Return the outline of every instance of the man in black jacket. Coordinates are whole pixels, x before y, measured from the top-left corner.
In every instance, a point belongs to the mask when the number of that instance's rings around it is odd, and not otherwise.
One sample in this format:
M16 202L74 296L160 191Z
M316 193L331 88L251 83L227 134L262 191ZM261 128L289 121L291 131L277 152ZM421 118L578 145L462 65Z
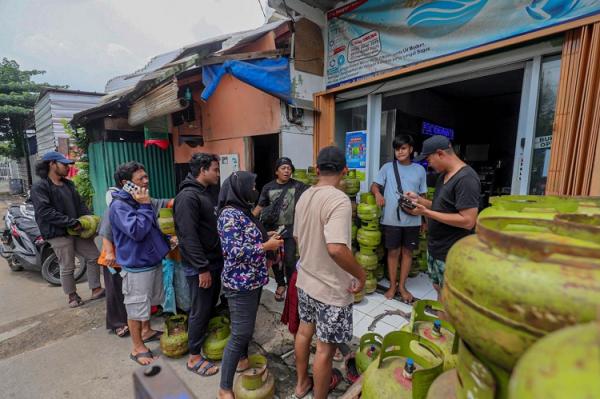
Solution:
M59 261L61 283L64 293L68 295L68 302L70 307L76 307L83 304L81 297L77 294L74 277L75 263L75 254L82 256L86 261L88 285L92 291L92 299L97 299L104 296L104 291L101 287L99 268L96 262L99 252L92 238L86 239L76 236L69 236L66 228L71 228L77 231L82 227L76 219L82 216L91 214L89 210L83 202L74 185L70 180L66 179L69 171L69 166L73 161L65 158L63 154L54 151L45 154L36 166L36 173L41 179L31 187L31 197L35 210L35 217L41 233L45 240L49 242Z
M180 186L180 191L175 198L174 207L174 218L177 237L190 292L191 304L188 323L189 355L187 369L202 376L215 375L219 368L201 355L201 349L207 334L208 321L213 314L220 294L223 259L217 228L216 210L220 175L218 155L199 153L193 155L190 161L190 172Z

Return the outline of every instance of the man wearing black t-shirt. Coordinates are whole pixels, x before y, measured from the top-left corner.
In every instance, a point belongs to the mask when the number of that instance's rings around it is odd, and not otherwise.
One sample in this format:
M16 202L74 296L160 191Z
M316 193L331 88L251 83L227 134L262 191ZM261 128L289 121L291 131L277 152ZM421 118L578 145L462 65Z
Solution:
M296 243L293 237L293 224L295 212L295 206L300 196L309 186L291 177L295 169L291 160L286 157L281 157L276 162L276 179L268 183L263 187L258 201L258 205L253 212L257 218L266 207L276 202L281 195L285 196L278 202L280 203L278 220L274 226L264 225L269 230L276 230L278 226L285 226L285 231L282 236L284 243L284 258L281 266L277 265L273 265L273 270L278 287L275 294L276 301L283 301L285 297L286 279L288 283L295 269L296 259Z
M428 218L428 268L435 288L439 292L443 284L446 257L451 246L462 238L472 233L475 226L480 199L480 181L476 172L456 155L447 137L437 135L424 141L422 152L415 161L426 159L430 166L440 174L436 184L433 201L429 201L415 193L406 193L416 204L416 208L411 212L416 215L422 215Z

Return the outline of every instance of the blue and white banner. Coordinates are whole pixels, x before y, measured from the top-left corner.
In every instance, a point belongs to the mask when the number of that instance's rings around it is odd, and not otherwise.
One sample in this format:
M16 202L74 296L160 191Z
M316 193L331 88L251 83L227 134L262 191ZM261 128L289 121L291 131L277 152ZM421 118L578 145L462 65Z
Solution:
M462 51L600 13L600 0L400 0L358 0L328 13L328 33L327 86L331 87L376 73L409 65Z

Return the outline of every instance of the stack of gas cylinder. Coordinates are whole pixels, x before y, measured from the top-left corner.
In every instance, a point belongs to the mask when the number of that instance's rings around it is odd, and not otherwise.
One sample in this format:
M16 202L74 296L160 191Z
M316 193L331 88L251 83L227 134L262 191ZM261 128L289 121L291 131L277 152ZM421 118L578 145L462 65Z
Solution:
M440 376L430 389L429 398L583 398L600 397L600 224L600 199L543 196L508 196L491 198L492 206L481 213L477 225L477 233L458 242L451 249L447 258L443 294L445 309L461 340L457 368Z
M586 198L508 196L492 199L492 206L479 215L476 234L463 239L453 246L447 258L443 293L444 305L429 301L420 301L415 304L410 323L400 331L391 332L384 337L370 332L362 337L356 359L357 368L363 375L362 398L471 398L476 399L583 398L600 397L600 210L600 199Z
M383 266L380 262L383 256L383 252L381 247L382 239L379 220L380 216L380 208L376 205L375 198L372 193L361 193L360 198L360 202L357 206L357 216L361 227L357 229L356 239L359 245L359 249L355 256L358 263L364 268L367 273L367 279L365 285L364 293L355 294L355 302L360 302L365 294L373 293L376 289L378 279L383 277Z

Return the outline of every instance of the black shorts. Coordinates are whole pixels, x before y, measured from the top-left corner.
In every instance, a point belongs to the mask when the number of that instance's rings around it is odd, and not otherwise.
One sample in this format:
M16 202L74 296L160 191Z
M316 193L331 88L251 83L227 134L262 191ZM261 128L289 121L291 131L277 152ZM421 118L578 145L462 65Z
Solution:
M420 226L411 226L403 227L383 225L384 241L384 245L386 249L397 249L401 247L411 250L417 249L419 241Z

